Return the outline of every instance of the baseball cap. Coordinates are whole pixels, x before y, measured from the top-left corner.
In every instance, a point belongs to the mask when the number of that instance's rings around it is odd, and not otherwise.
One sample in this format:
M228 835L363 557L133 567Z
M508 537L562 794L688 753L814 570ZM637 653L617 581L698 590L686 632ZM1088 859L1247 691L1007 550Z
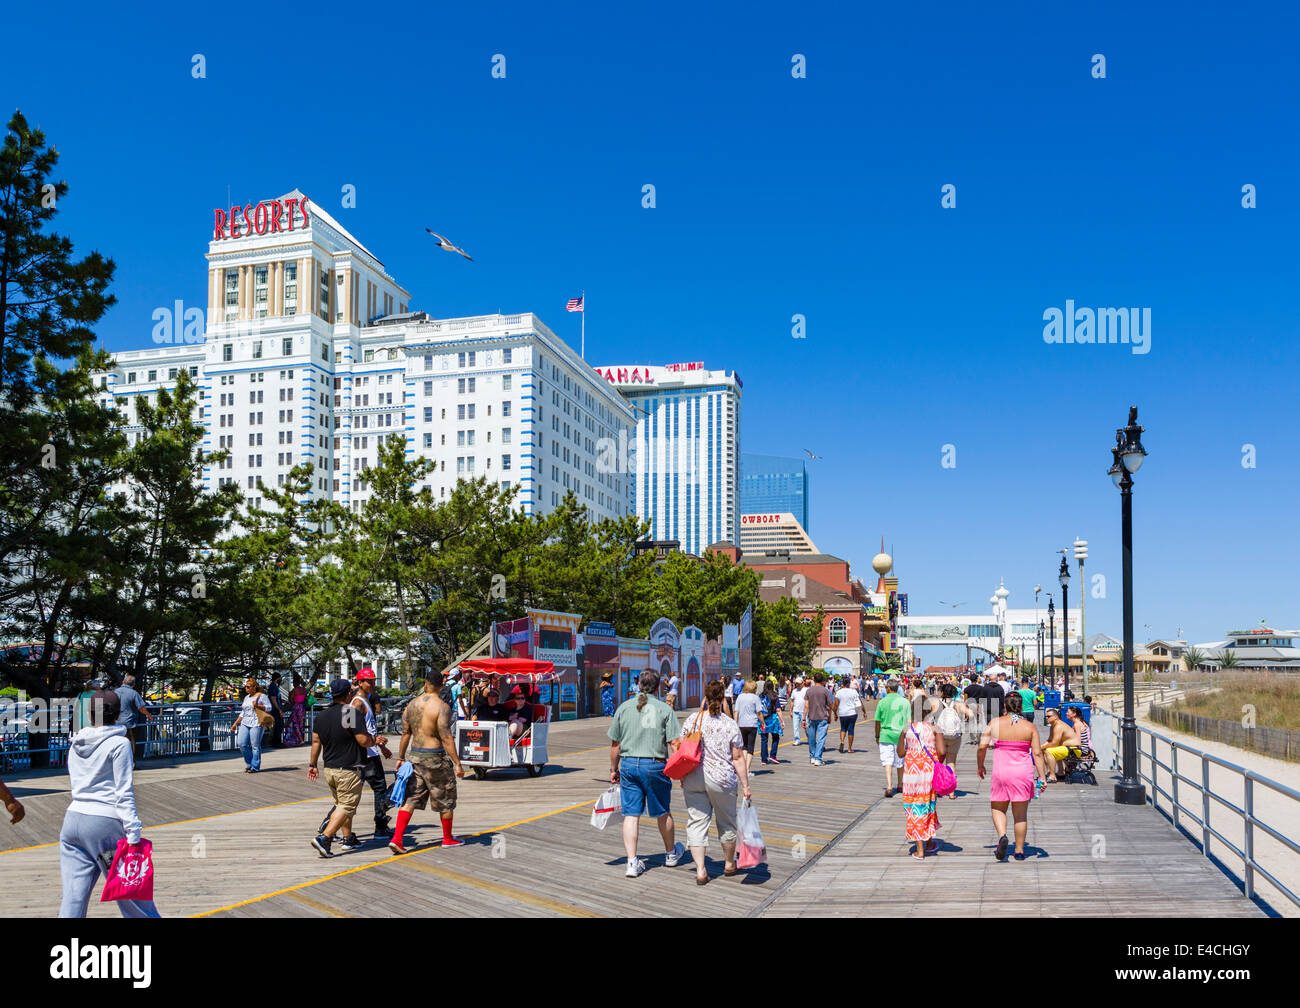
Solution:
M349 692L352 687L350 681L344 678L334 679L330 684L330 691L332 696L337 697L342 696Z
M373 669L369 668L364 668L358 672L356 678L358 681L365 680L375 680L376 677Z

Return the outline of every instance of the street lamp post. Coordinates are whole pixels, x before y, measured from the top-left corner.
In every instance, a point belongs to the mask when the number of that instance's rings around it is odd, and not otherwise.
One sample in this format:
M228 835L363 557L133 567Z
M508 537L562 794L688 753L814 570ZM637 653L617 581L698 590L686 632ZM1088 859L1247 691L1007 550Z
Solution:
M1040 620L1038 624L1037 638L1038 640L1038 653L1039 657L1037 669L1037 678L1041 683L1044 678L1042 667L1042 648L1046 631L1045 624Z
M1055 688L1055 616L1054 597L1049 593L1049 604L1048 608L1049 626L1049 666L1051 671L1050 686Z
M1073 544L1074 553L1079 565L1080 577L1079 596L1081 612L1081 635L1082 693L1083 697L1088 695L1088 685L1086 621L1085 608L1086 584L1084 573L1084 563L1087 557L1087 541L1076 538Z
M1040 585L1035 585L1034 593L1035 599L1035 621L1041 631L1041 621L1039 615L1039 606L1038 597L1042 590ZM1036 661L1038 674L1041 676L1042 655L1041 649L1042 641L1040 632L1039 631L1037 642Z
M1123 603L1123 635L1124 713L1121 725L1122 755L1122 780L1114 786L1114 801L1121 804L1144 805L1146 800L1145 788L1138 778L1137 737L1134 704L1132 563L1132 476L1140 468L1147 453L1140 440L1143 427L1137 424L1137 406L1131 406L1127 425L1116 432L1116 445L1112 448L1113 462L1108 473L1121 492Z
M1062 699L1063 703L1069 696L1069 646L1068 623L1068 585L1070 578L1066 557L1062 554L1058 576L1058 580L1061 586L1063 595L1063 680Z

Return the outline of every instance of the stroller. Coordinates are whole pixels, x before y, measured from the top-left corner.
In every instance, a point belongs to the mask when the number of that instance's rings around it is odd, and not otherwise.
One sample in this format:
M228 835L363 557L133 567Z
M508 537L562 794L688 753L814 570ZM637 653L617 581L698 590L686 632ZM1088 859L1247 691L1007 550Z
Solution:
M1065 759L1061 761L1059 772L1067 782L1073 783L1076 775L1080 775L1085 783L1095 786L1098 782L1093 772L1098 758L1094 750L1085 746L1073 745L1068 747L1068 754Z

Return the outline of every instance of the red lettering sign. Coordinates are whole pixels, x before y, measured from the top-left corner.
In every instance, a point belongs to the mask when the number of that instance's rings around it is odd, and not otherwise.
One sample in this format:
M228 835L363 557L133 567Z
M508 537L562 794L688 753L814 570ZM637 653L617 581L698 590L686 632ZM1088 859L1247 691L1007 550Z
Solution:
M243 206L233 206L228 209L218 208L214 210L214 240L219 240L295 230L295 209L301 213L302 221L301 226L305 228L309 224L308 207L309 199L303 197L281 200L269 200Z

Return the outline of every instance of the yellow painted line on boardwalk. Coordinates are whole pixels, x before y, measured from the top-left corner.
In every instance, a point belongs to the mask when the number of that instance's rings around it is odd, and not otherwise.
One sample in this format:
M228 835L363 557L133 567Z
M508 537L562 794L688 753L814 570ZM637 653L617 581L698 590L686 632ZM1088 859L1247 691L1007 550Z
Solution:
M239 810L162 824L142 827L145 830L154 830L201 822L212 819L248 814L293 806L330 799L330 795L326 794L319 797L259 807L251 809ZM40 849L59 845L57 841L25 847L0 850L0 855L17 853Z
M469 886L476 889L542 909L558 913L567 917L584 918L601 918L603 915L569 904L556 901L524 891L459 872L417 862L410 862L405 866L441 879Z
M348 914L322 903L297 893L291 893L286 897L310 908L326 914L331 917L336 918L351 918L355 915Z
M375 861L310 881L291 886L230 905L190 915L194 917L203 917L237 908L289 893L328 881L353 874L435 849L436 847L422 848L381 860ZM597 798L507 824L502 826L483 830L465 835L471 838L501 831L595 804Z

